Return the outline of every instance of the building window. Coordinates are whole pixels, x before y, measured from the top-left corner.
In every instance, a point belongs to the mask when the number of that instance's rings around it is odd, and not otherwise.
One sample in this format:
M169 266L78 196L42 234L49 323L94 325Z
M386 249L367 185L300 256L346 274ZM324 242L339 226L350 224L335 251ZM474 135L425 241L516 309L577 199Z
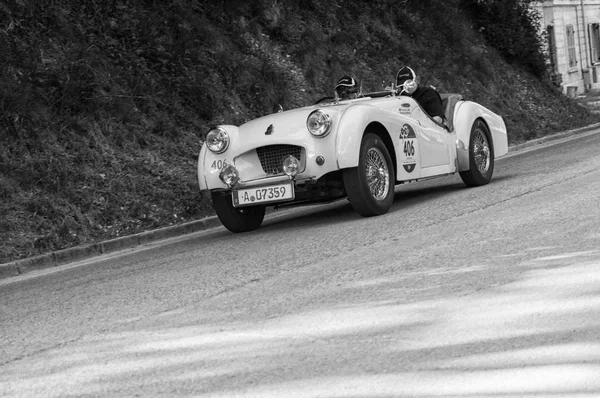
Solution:
M591 57L592 63L600 62L600 23L589 24L590 49L591 53Z
M558 70L558 66L557 51L554 31L554 27L548 24L546 31L547 40L548 44L548 50L552 71L557 72Z
M575 40L575 34L574 30L573 25L567 25L566 27L567 47L568 53L569 69L574 69L577 65L576 51Z

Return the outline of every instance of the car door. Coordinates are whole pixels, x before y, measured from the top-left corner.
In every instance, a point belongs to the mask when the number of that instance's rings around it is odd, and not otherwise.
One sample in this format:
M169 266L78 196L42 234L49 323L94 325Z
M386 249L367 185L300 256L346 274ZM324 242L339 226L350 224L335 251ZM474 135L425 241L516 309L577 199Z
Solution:
M411 108L411 112L410 117L417 121L419 125L419 130L417 136L419 142L420 160L421 169L425 169L433 167L450 165L449 132L445 129L441 127L430 118L416 102L412 98L410 99L414 104ZM427 174L426 170L422 170Z
M394 116L394 122L388 125L388 131L392 132L397 160L397 171L396 176L399 181L404 181L448 173L455 171L450 149L455 139L451 133L438 125L427 115L413 98L406 96L397 96L379 99L372 103L378 108L384 109Z

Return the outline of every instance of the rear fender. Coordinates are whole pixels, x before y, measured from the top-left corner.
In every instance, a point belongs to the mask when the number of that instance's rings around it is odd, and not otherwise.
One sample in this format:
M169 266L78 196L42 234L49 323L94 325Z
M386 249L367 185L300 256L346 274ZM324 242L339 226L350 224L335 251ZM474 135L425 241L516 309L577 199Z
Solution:
M454 129L457 135L457 139L456 143L457 149L457 167L459 172L470 170L469 157L469 148L471 129L476 120L480 119L485 123L489 130L491 135L491 140L490 144L494 152L495 158L505 155L508 151L507 134L505 124L501 116L478 104L470 101L465 101L457 103L454 114Z

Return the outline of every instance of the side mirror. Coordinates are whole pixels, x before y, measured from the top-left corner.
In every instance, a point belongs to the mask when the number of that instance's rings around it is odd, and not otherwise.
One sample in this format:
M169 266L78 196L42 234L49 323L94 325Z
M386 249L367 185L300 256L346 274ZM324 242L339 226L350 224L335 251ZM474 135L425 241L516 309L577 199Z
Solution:
M273 113L278 113L283 112L283 108L282 105L278 104L275 104L273 107Z

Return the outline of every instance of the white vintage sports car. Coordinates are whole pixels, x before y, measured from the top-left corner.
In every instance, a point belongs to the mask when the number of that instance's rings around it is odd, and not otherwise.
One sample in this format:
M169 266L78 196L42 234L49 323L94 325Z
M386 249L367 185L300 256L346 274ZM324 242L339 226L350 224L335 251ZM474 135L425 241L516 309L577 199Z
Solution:
M492 178L495 158L508 153L507 131L503 118L475 102L464 100L460 94L441 94L446 117L443 126L429 117L415 100L408 96L400 95L393 88L388 91L361 94L355 99L324 98L315 105L274 113L237 126L221 125L210 129L199 155L198 170L200 190L210 190L215 211L222 224L232 232L243 232L259 228L264 218L266 205L278 207L302 204L327 202L346 197L360 216L374 216L386 213L393 204L395 185L459 172L466 186L480 186L488 183Z

